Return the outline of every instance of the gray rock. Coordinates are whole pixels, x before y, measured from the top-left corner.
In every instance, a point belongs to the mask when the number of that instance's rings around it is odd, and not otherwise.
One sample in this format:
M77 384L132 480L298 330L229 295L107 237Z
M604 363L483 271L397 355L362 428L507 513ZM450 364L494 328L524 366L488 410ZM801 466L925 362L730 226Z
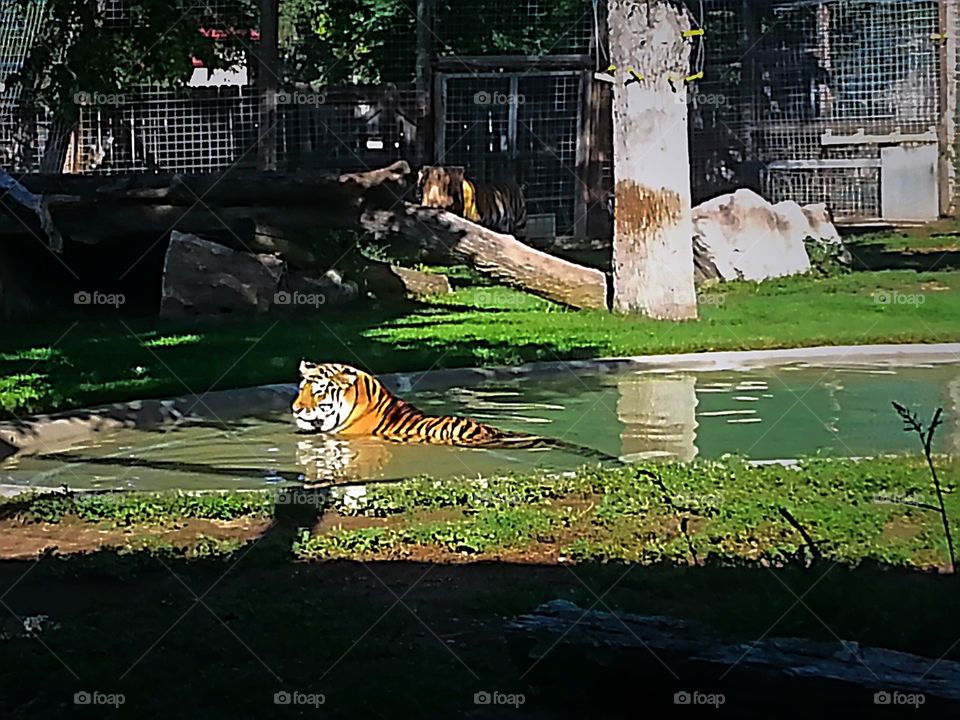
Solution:
M227 313L251 313L266 312L273 304L286 270L284 261L275 255L240 252L189 234L173 231L165 260L162 283L161 316L212 315Z
M697 283L714 279L724 281L742 279L758 281L807 272L811 267L804 240L810 238L817 242L842 247L842 242L824 204L802 207L792 200L773 205L750 189L739 189L733 193L716 197L693 209L695 267Z

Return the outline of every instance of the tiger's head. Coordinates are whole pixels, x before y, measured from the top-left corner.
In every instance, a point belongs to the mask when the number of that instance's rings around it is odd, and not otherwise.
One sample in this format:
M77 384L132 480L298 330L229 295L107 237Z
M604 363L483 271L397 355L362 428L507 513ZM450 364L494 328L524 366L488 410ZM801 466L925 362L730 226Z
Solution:
M292 409L298 430L305 432L333 433L338 431L346 424L355 404L351 391L361 372L350 366L330 363L317 364L302 360L299 369L301 380L297 397L293 400Z
M458 167L452 168L437 166L424 166L418 173L417 194L420 204L425 207L440 209L460 214L464 203L462 186L464 182L463 168Z

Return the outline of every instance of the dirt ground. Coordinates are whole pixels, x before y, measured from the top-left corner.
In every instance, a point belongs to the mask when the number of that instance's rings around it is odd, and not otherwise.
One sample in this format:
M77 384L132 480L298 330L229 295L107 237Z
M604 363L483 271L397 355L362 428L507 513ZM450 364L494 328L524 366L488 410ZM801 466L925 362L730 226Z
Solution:
M201 536L222 540L234 539L244 541L252 540L262 535L271 524L271 520L244 519L233 521L215 521L199 519L186 519L170 525L151 527L148 532L143 529L108 528L85 522L65 520L59 523L27 523L16 519L0 520L0 560L33 559L42 554L55 549L62 554L93 552L105 548L139 546L147 536L157 543L169 544L174 547L185 547L191 545Z

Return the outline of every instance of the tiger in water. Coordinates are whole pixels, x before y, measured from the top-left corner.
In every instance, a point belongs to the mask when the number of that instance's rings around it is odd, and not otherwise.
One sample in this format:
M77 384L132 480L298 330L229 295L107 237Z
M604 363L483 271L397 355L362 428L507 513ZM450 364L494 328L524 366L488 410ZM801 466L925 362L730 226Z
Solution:
M477 448L527 449L550 448L619 463L619 459L594 450L557 439L511 433L464 417L427 415L390 393L374 376L348 365L334 363L316 364L303 360L300 365L301 382L292 409L297 427L301 432L328 433L346 437L373 436L400 443L439 444Z
M448 168L437 166L426 166L419 171L417 187L419 200L422 206L447 210L497 232L516 235L525 229L527 221L526 203L522 188L514 181L479 183L466 178L460 168Z

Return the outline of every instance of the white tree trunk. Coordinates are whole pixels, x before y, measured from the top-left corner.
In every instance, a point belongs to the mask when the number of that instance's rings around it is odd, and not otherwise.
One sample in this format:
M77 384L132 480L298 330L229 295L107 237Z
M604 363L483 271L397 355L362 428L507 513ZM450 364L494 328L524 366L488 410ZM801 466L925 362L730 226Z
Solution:
M615 201L613 310L624 312L637 312L658 319L680 320L697 318L692 245L691 199L685 78L690 74L690 41L681 34L692 27L689 13L671 0L610 0L609 18L611 62L616 66L613 102ZM642 80L629 73L631 67Z

